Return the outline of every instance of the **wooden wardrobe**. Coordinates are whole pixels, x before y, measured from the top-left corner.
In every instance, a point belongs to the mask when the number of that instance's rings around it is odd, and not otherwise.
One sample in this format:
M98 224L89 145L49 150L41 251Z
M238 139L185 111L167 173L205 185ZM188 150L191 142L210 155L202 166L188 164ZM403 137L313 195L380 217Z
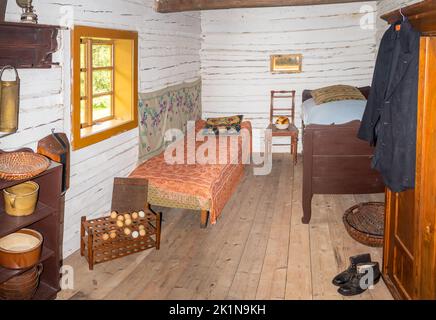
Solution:
M386 196L386 214L385 237L383 272L385 281L396 299L436 299L436 238L435 234L436 222L436 1L428 0L402 9L402 13L408 17L414 28L423 33L420 44L420 64L418 114L416 188L402 193L394 193L388 190ZM390 23L394 23L402 18L399 10L381 17Z

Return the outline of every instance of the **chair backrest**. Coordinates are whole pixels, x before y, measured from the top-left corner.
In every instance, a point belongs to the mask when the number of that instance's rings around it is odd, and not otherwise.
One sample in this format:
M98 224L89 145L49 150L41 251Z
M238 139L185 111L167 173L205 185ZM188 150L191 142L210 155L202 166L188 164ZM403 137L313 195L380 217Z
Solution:
M296 92L295 90L289 91L277 91L273 90L271 93L270 117L270 119L271 123L275 117L280 116L285 116L289 117L292 124L294 124L295 118L295 96ZM290 101L290 106L282 107L276 107L275 104L276 99L289 99Z

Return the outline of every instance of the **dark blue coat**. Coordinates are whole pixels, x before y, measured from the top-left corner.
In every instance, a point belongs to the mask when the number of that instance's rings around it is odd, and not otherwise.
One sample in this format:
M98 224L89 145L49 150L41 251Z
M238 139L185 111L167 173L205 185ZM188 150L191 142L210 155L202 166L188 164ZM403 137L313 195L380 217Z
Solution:
M372 166L382 174L385 183L393 192L400 192L415 186L416 152L417 108L419 64L419 49L420 33L414 30L409 22L406 20L401 22L401 30L396 32L396 27L400 22L392 25L382 38L377 59L371 91L358 135L358 137L376 146Z

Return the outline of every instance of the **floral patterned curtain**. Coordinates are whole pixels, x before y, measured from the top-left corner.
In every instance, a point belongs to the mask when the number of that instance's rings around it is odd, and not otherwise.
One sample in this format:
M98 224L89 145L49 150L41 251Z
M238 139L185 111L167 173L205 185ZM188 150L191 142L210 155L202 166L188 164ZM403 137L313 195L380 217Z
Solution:
M166 131L170 129L180 129L186 134L187 122L193 120L197 120L201 118L202 111L201 104L201 79L192 83L185 83L164 89L156 92L139 94L139 128L140 132L139 157L140 162L145 161L161 153L165 147L164 136Z

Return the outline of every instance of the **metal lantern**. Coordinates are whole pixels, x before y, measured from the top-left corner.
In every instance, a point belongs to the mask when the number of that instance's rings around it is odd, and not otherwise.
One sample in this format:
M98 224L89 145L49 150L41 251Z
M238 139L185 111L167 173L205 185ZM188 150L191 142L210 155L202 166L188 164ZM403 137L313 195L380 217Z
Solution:
M26 23L30 23L37 24L38 22L38 16L35 14L34 9L32 4L32 0L16 0L17 5L23 9L23 12L21 16L21 22Z

